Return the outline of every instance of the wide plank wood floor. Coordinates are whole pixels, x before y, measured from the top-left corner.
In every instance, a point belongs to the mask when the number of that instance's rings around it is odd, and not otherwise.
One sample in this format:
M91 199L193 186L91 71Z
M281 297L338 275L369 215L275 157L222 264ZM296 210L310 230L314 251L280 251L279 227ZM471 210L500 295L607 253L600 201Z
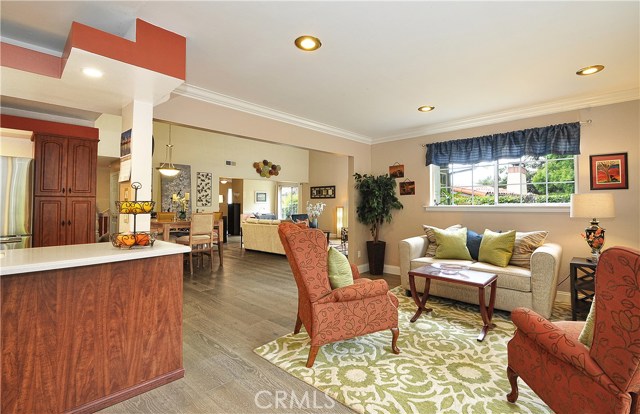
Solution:
M253 353L253 349L292 331L295 323L297 300L297 290L286 257L240 249L239 237L230 237L224 253L224 267L220 267L215 254L212 272L207 258L204 269L199 269L190 277L187 262L184 278L184 366L186 374L184 378L103 410L104 413L300 413L353 413L350 409L338 403L329 404L323 393L284 372ZM294 393L299 398L307 392L310 406L300 408L290 397ZM401 283L399 275L383 275L393 288ZM276 395L286 396L276 408Z

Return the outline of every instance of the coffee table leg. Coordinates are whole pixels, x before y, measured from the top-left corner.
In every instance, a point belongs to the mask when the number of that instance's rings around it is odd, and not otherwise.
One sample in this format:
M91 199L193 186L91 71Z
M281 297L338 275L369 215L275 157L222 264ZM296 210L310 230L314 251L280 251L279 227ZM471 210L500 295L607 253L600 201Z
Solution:
M425 305L429 295L430 285L431 279L425 277L425 287L423 295L420 301L415 285L414 275L409 275L409 279L412 296L418 308L415 314L410 320L411 323L415 322L420 316L423 311L429 312L433 310L430 308L426 308Z
M485 294L484 287L479 287L479 298L480 310L483 322L483 327L477 339L479 342L483 341L486 335L488 330L496 326L491 322L494 309L496 290L496 285L497 281L494 281L489 285L491 290L490 295L490 300L489 307L486 307Z

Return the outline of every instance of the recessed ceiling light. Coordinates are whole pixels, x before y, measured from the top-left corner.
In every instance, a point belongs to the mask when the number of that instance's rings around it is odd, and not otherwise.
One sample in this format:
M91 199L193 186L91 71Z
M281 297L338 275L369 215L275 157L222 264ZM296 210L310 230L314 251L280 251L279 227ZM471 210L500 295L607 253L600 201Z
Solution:
M435 106L422 106L418 108L418 111L423 112L429 112L434 110L435 108Z
M581 76L585 76L597 73L603 70L605 66L601 65L592 65L594 66L590 66L583 68L582 68L576 72L576 74Z
M294 44L300 49L304 51L313 51L318 49L321 47L321 43L319 39L315 37L306 35L296 38Z
M89 67L85 67L82 71L85 76L93 78L100 78L103 76L103 72L95 68Z

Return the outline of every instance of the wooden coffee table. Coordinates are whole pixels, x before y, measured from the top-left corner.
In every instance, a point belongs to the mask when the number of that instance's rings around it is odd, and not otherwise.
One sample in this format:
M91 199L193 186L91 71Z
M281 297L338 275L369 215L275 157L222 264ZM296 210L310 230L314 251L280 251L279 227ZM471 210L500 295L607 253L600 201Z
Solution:
M491 322L494 309L496 291L497 275L495 274L470 270L464 270L454 274L444 274L441 269L431 265L427 265L413 270L408 273L411 293L415 303L418 307L417 311L411 319L412 324L417 320L423 311L429 312L433 309L425 307L426 302L429 296L430 283L432 279L447 282L477 287L479 290L479 297L480 311L484 325L477 339L479 341L483 341L489 329L496 327ZM425 287L421 301L418 295L415 284L415 277L425 277ZM489 307L486 306L485 295L485 289L488 285L491 289Z

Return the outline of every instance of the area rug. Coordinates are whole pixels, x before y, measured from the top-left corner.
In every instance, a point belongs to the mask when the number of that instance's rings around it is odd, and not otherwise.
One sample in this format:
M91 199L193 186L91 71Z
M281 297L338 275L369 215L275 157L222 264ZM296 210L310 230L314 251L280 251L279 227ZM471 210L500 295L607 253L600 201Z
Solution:
M254 349L257 354L285 371L309 384L359 413L548 413L552 412L530 389L523 381L519 379L519 398L516 404L509 404L505 398L511 387L506 377L507 357L507 344L515 329L507 312L496 311L493 320L497 327L489 331L483 343L476 340L482 324L478 307L444 299L430 298L429 305L433 311L420 317L415 323L408 322L417 308L412 299L405 296L401 287L391 290L399 298L400 355L391 353L391 332L385 331L322 346L312 369L305 367L309 346L309 337L303 329L298 335L290 334Z

